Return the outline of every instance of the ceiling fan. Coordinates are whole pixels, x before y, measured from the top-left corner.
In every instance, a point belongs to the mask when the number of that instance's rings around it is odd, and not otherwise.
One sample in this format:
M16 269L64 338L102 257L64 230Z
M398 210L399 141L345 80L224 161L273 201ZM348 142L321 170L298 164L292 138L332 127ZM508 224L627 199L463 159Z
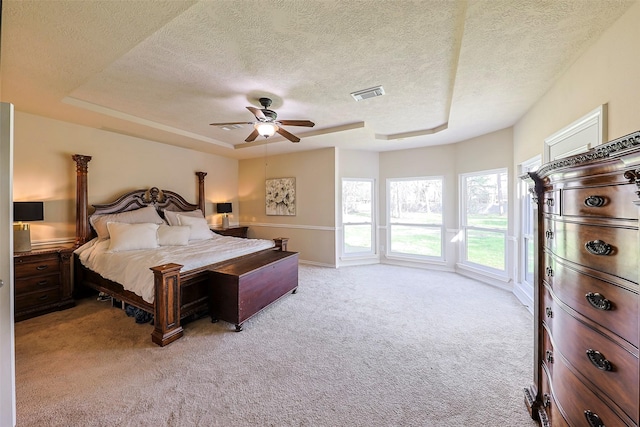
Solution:
M243 124L251 124L255 127L253 131L245 140L245 142L253 142L259 135L267 138L274 135L276 132L292 142L297 143L301 139L282 128L282 126L299 126L312 127L316 125L308 120L277 120L277 113L269 108L272 102L271 98L259 98L259 102L264 108L260 109L250 106L246 108L253 113L257 121L251 122L210 123L215 126Z

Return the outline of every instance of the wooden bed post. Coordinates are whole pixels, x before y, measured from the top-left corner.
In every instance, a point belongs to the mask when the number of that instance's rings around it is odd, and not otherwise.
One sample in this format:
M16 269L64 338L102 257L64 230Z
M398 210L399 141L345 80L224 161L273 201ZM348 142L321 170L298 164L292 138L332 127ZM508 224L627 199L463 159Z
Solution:
M180 269L184 266L171 263L150 268L154 275L155 294L154 307L154 330L152 334L152 341L161 346L167 345L183 336L183 329L180 323L181 312L180 283Z
M199 183L198 192L198 205L204 216L206 216L205 207L205 198L204 181L205 177L207 174L207 172L195 172L198 177L198 185Z
M79 246L87 242L90 238L91 234L88 216L88 187L87 183L88 167L88 163L92 158L91 156L75 154L72 157L76 164L77 183L76 186L76 232L75 245Z

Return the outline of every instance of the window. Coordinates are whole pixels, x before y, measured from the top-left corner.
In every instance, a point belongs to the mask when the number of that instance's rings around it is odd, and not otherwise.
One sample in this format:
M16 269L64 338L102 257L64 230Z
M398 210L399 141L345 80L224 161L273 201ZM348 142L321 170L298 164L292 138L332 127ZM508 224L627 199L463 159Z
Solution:
M361 255L375 253L373 218L374 206L374 181L370 179L343 179L342 184L342 212L343 234L343 255L352 255L356 254Z
M390 179L387 182L387 191L388 209L387 216L389 224L388 235L389 255L443 258L443 211L442 197L443 179L439 177L424 178Z
M534 205L531 195L528 190L528 185L526 181L521 180L520 187L521 208L522 226L521 239L520 243L522 248L520 260L520 275L521 281L528 284L533 288L534 278L534 259L535 255L534 240L534 223L536 219L534 215ZM540 156L528 161L523 163L520 167L520 175L536 170L541 165Z
M462 262L466 264L473 264L482 268L506 272L506 255L508 220L508 176L506 168L492 171L486 171L474 174L466 174L461 176L461 223L464 239Z

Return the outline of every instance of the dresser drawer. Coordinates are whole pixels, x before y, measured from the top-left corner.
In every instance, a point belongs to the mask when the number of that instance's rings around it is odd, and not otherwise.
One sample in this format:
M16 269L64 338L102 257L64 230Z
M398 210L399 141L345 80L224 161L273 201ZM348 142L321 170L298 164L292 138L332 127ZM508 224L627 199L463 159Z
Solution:
M637 197L635 193L637 187L632 184L623 184L599 187L569 189L563 190L562 215L571 216L585 216L609 218L638 219L638 209L633 202Z
M558 371L558 361L562 359L560 354L587 379L604 394L614 401L625 412L631 417L637 417L638 397L638 358L604 336L573 317L558 306L552 303L554 328L553 337L555 349L553 375ZM595 361L590 360L589 351L596 351L591 356ZM554 385L556 376L552 376Z
M31 292L43 290L50 288L55 288L60 286L60 274L51 274L53 275L37 276L24 279L19 279L15 281L15 294L20 295Z
M555 295L561 301L581 314L606 328L638 348L639 342L638 322L628 320L638 318L638 295L634 292L619 286L585 274L556 260L550 254L545 255L545 268L549 268L553 279L549 281Z
M555 403L566 417L570 425L579 426L599 425L597 424L590 424L587 420L585 412L590 411L592 419L598 418L604 426L610 427L625 426L633 426L634 424L625 416L626 421L615 413L616 412L601 400L570 371L561 358L558 358L555 362L555 369L551 379L551 386Z
M638 230L634 228L597 226L568 222L556 221L555 225L553 242L548 247L560 257L585 266L637 283L638 273Z
M60 303L60 288L52 288L36 292L26 294L15 297L15 310L16 312L28 309L36 309L41 306L46 305Z
M37 257L33 256L24 259L20 258L15 259L14 272L16 279L28 277L36 275L46 274L60 271L60 262L58 257L55 253L52 257L51 255Z

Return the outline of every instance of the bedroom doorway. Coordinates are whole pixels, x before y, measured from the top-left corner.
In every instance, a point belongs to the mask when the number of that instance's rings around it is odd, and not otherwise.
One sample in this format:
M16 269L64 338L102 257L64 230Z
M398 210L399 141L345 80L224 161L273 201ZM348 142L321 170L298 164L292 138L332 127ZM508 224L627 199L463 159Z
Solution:
M12 196L13 148L13 104L0 103L0 426L16 426L15 367L14 326L13 305L13 238L12 221L13 213Z

